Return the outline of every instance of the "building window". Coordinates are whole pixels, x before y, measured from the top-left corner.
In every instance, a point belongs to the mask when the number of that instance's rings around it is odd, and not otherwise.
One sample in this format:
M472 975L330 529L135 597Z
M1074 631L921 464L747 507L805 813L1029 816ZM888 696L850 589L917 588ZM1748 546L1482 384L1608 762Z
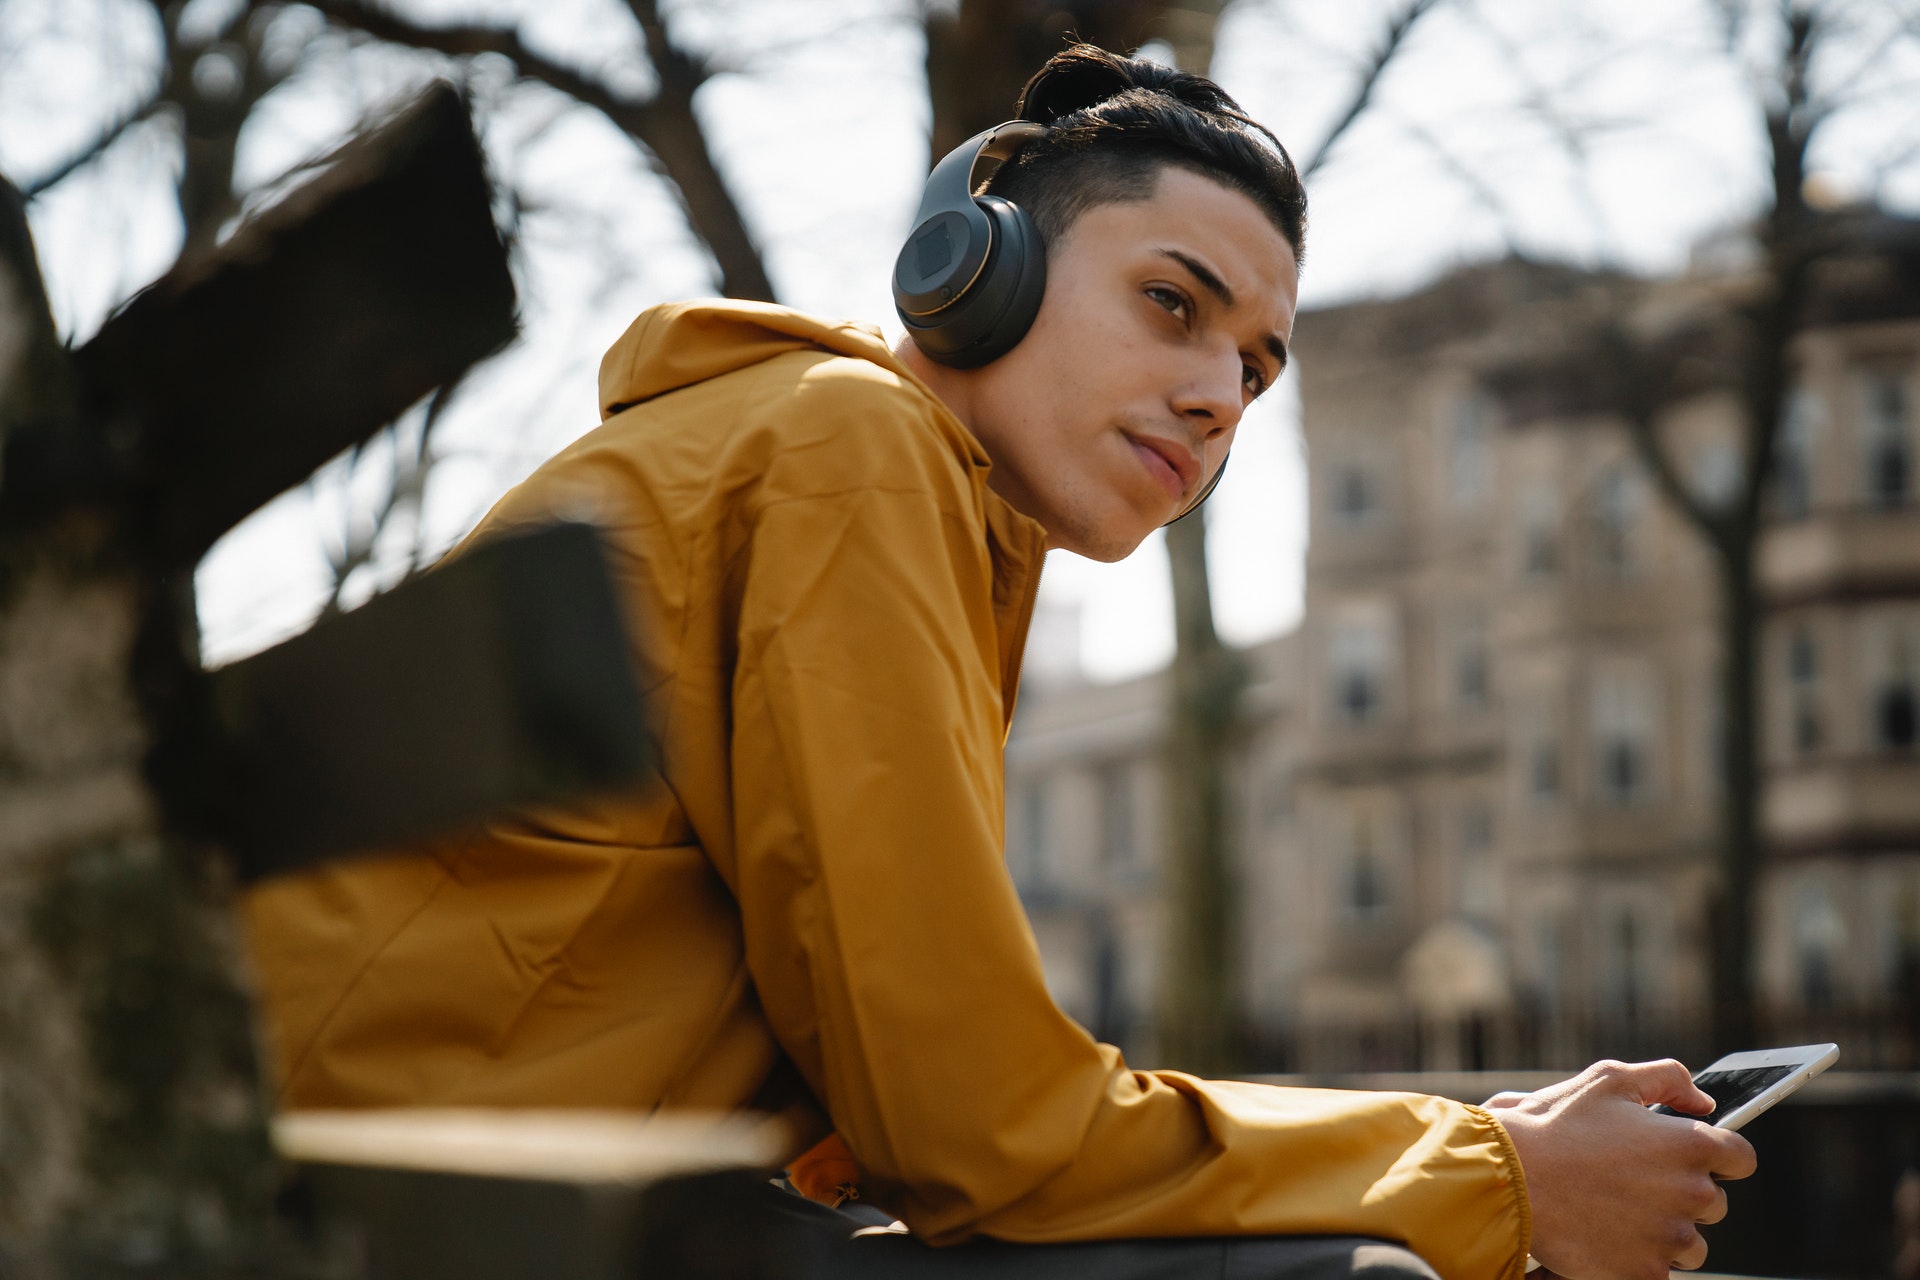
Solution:
M1050 805L1048 788L1043 780L1036 777L1027 780L1020 789L1017 810L1018 818L1011 869L1017 884L1028 886L1044 884L1048 878L1046 851L1049 846Z
M1347 723L1360 724L1376 720L1383 708L1388 652L1386 629L1381 619L1370 617L1350 617L1336 621L1331 630L1330 664L1333 674L1332 691L1336 716Z
M1644 763L1639 743L1627 738L1612 738L1602 744L1602 795L1610 804L1623 806L1632 804L1644 786Z
M1822 743L1823 729L1819 708L1819 656L1817 644L1811 632L1804 627L1795 629L1790 637L1787 652L1787 671L1791 710L1791 734L1793 750L1801 755L1816 751Z
M1888 990L1900 1001L1911 1004L1920 998L1920 892L1909 878L1901 884L1895 900L1888 951L1889 973Z
M1523 491L1520 503L1522 569L1525 576L1538 578L1554 575L1559 569L1561 524L1560 513L1553 491L1543 483L1534 483Z
M1884 747L1898 749L1910 748L1914 745L1916 734L1916 710L1914 689L1909 681L1902 679L1884 686L1880 694L1877 719L1880 744Z
M1537 801L1548 801L1557 798L1560 790L1560 763L1558 746L1550 742L1537 742L1529 755L1528 780L1530 793Z
M1467 805L1462 813L1460 827L1462 848L1470 852L1483 852L1491 848L1493 840L1493 819L1491 811L1485 803L1476 801Z
M1635 911L1622 907L1609 922L1608 954L1610 958L1606 986L1608 1001L1612 1011L1630 1026L1640 1017L1644 1003L1643 969L1645 945L1644 928Z
M1493 471L1492 404L1477 388L1454 399L1449 421L1447 446L1449 493L1454 506L1465 508L1479 505L1490 491Z
M1900 380L1891 374L1870 374L1862 380L1863 407L1862 434L1865 445L1866 485L1869 504L1883 509L1899 507L1907 502L1911 480L1911 448L1905 390Z
M1125 997L1124 959L1110 920L1102 913L1095 916L1092 929L1090 964L1093 990L1093 1005L1090 1032L1102 1043L1119 1044L1125 1039L1131 1020Z
M1474 800L1462 809L1459 822L1460 859L1458 894L1461 914L1489 921L1496 915L1499 898L1499 881L1493 857L1493 818L1491 809L1485 802Z
M1483 640L1477 639L1462 646L1456 667L1457 690L1461 703L1468 708L1478 708L1485 705L1488 691L1486 650Z
M1642 802L1650 791L1649 760L1654 733L1654 698L1646 673L1635 670L1614 670L1597 673L1593 687L1592 718L1600 800L1609 806L1626 807Z
M1137 855L1132 789L1129 785L1128 768L1124 763L1116 762L1101 767L1098 772L1101 832L1100 845L1102 860L1108 869L1123 870L1134 866Z
M1290 768L1275 769L1268 777L1261 798L1261 816L1266 826L1271 829L1283 827L1293 815L1293 777Z
M1821 400L1809 389L1799 388L1791 393L1777 443L1774 478L1777 509L1781 518L1796 519L1805 517L1811 509L1813 500L1813 469L1817 439L1824 416Z
M1886 658L1875 695L1874 718L1876 741L1881 748L1901 750L1913 747L1920 732L1920 708L1917 704L1911 654L1904 632L1896 631L1888 640Z
M1451 649L1454 695L1456 703L1463 710L1472 711L1484 708L1489 700L1490 691L1488 646L1484 619L1477 611L1459 619L1455 627Z
M1349 463L1338 468L1333 475L1331 502L1332 512L1337 522L1355 526L1367 524L1375 518L1379 509L1379 497L1374 479L1368 469L1356 463Z
M1845 941L1845 925L1826 886L1818 883L1803 883L1795 896L1793 916L1794 959L1797 996L1804 1005L1811 1008L1831 1007L1836 995L1835 955Z
M1734 442L1728 439L1716 438L1706 442L1694 456L1691 484L1694 493L1710 507L1722 507L1732 502L1739 488L1743 473L1741 456Z
M1623 464L1610 469L1601 479L1594 491L1592 505L1592 533L1595 562L1602 571L1613 576L1625 575L1633 569L1635 530L1641 514L1643 493L1639 478Z
M1564 1011L1568 1003L1568 981L1571 971L1567 949L1568 928L1558 914L1548 914L1539 921L1536 932L1537 978L1536 996L1542 1008L1550 1014Z
M1352 830L1345 888L1345 905L1352 914L1363 917L1374 917L1384 912L1388 903L1386 887L1370 814L1363 810L1355 815Z

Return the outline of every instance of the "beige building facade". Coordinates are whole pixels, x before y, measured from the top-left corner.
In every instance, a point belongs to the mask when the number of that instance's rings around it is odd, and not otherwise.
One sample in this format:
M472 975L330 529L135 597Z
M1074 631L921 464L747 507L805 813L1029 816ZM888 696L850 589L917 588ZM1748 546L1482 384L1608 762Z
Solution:
M1311 503L1305 615L1298 632L1258 648L1234 753L1242 973L1256 1067L1300 1071L1574 1065L1598 1053L1697 1052L1705 1031L1705 899L1713 880L1718 796L1717 579L1697 535L1652 484L1621 421L1512 372L1541 360L1557 370L1609 319L1720 304L1742 277L1703 266L1683 279L1659 282L1514 261L1462 270L1411 296L1308 313L1296 332ZM1846 1034L1860 1065L1912 1065L1909 1013L1920 968L1920 306L1910 227L1880 220L1908 238L1833 285L1799 344L1761 570L1768 611L1761 649L1769 853L1760 893L1758 977L1780 1033ZM1008 850L1061 1001L1094 1030L1150 1057L1160 913L1157 860L1161 680L1037 690L1024 702L1008 752ZM1742 481L1733 394L1709 389L1670 406L1659 429L1685 483L1711 500Z

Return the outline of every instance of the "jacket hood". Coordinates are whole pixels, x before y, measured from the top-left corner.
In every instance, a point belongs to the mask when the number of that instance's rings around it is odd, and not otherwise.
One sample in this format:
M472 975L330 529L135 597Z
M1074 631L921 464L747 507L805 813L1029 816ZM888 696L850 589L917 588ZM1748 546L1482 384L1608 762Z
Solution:
M663 304L643 311L602 359L599 375L599 402L603 419L643 401L797 350L816 349L867 360L901 376L917 386L922 385L889 350L878 327L848 322L828 322L769 303L717 300Z

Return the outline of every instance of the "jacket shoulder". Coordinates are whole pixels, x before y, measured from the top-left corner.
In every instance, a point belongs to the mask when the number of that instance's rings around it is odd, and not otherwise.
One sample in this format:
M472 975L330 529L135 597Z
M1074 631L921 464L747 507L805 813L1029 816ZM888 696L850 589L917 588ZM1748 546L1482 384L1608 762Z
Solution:
M926 388L896 372L859 358L816 352L783 357L760 368L770 395L758 396L740 425L749 438L766 433L768 498L801 495L781 493L789 488L823 493L856 488L908 488L944 492L970 487L975 471L984 472L988 460L976 441Z

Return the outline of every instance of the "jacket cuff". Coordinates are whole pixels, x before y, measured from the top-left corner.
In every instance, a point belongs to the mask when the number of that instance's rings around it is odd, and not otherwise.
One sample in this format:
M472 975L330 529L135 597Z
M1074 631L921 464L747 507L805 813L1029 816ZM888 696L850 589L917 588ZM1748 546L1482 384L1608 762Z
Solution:
M1520 1280L1525 1275L1531 1243L1532 1215L1530 1199L1523 1168L1517 1150L1504 1126L1490 1110L1480 1106L1465 1103L1467 1110L1491 1129L1499 1145L1507 1174L1504 1183L1511 1196L1519 1229L1517 1245L1508 1264L1500 1272L1504 1280Z

